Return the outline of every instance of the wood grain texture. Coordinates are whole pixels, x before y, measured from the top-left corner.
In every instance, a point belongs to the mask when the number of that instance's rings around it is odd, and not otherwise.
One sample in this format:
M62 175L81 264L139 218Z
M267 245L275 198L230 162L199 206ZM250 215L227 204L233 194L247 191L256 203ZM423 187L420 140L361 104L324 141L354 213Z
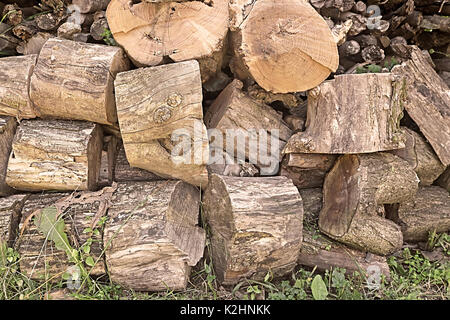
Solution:
M14 190L6 184L5 180L6 178L7 168L10 155L12 148L12 144L17 126L16 120L12 117L0 116L0 179L0 197L8 195L14 192Z
M202 94L199 65L195 60L148 68L144 68L118 74L115 84L118 117L123 141L127 158L131 166L141 168L155 173L161 176L180 179L197 186L206 186L207 182L208 140L206 128L203 123ZM190 136L181 137L172 139L176 132ZM186 143L186 148L176 151ZM187 161L182 161L185 154ZM190 157L187 155L190 150Z
M326 81L308 93L308 104L306 130L293 135L284 149L283 153L329 153L333 154L346 153L365 153L404 148L403 137L399 129L400 120L403 116L403 107L404 93L401 82L393 81L390 74L373 74L349 74L336 76L334 80Z
M14 195L4 198L0 198L0 245L6 243L8 247L13 247L17 238L18 231L22 208L28 196L21 194L19 195Z
M104 239L106 250L106 260L111 280L127 288L140 291L185 290L191 267L195 265L203 255L205 243L205 231L197 227L200 195L195 187L180 181L156 181L147 182L120 183L111 203L108 215L109 219L105 228Z
M206 218L212 234L211 240L213 264L220 281L228 285L237 283L245 278L259 280L263 279L269 270L276 276L281 276L289 273L295 267L302 241L302 225L303 211L302 200L297 190L290 180L284 177L245 178L239 177L229 177L212 174L203 198L203 206Z
M115 166L114 171L114 176L113 180L117 182L142 181L150 181L163 180L165 179L149 171L135 167L131 167L126 157L125 150L123 146L121 146L118 152Z
M421 131L427 139L441 161L446 166L450 165L450 91L448 87L435 71L429 62L425 54L416 46L407 47L410 56L410 60L392 70L393 74L397 75L405 78L405 90L407 94L407 99L404 105L409 115L419 127Z
M78 42L54 38L50 38L43 46L31 80L30 89L30 98L43 117L66 119L84 120L106 124L115 123L117 119L114 96L114 79L117 73L129 69L129 63L122 49L118 47Z
M100 166L102 143L102 132L100 126L92 123L77 121L53 120L49 121L43 120L24 120L18 128L13 142L11 155L9 160L6 179L8 185L18 190L32 191L49 190L93 190L97 188Z
M72 0L72 4L78 7L80 13L91 13L102 10L105 10L111 0Z
M450 192L450 167L449 165L442 175L438 178L436 182L437 184L438 185Z
M36 64L37 55L32 54L23 56L0 58L0 115L7 115L15 117L19 119L28 119L37 117L39 114L34 107L29 96L29 89L30 79Z

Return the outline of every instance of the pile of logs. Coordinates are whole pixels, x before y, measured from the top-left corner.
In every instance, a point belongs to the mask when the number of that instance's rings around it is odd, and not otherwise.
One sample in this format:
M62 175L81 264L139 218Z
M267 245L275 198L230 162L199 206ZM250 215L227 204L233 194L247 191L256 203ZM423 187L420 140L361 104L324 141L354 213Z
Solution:
M35 280L59 280L76 263L69 247L90 258L80 262L95 278L107 275L115 283L139 291L185 290L192 269L204 256L206 242L205 224L209 225L212 262L219 280L225 285L233 285L247 278L262 280L268 272L281 277L302 266L324 270L338 267L368 275L374 268L389 278L386 257L400 250L405 242L424 242L430 233L450 231L450 157L449 22L450 2L429 0L386 1L322 0L217 0L213 1L43 0L38 6L32 1L0 1L4 17L0 32L0 51L9 56L0 59L0 242L17 249L20 255L20 272Z

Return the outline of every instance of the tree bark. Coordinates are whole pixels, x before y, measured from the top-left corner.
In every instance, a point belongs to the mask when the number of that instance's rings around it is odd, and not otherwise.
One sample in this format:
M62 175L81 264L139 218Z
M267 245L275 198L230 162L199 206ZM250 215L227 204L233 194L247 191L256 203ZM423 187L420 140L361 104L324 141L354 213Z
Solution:
M112 0L72 0L72 4L78 7L80 13L92 13L101 10L105 10L110 2Z
M15 242L17 238L18 231L22 208L28 196L26 195L14 195L4 198L0 198L0 246L6 243L7 247L14 247ZM0 253L0 264L2 263L2 257ZM0 247L0 252L2 248Z
M139 168L131 167L127 159L124 147L122 146L119 150L117 156L115 168L114 173L114 181L118 182L137 181L150 181L163 180L163 178L153 173Z
M20 42L17 46L16 49L18 53L25 55L39 54L46 41L50 38L54 37L52 34L43 32L38 32L30 38L28 40Z
M276 276L284 275L292 271L296 263L302 240L302 225L303 211L302 200L297 190L290 180L284 177L246 178L221 176L212 174L203 201L207 221L211 229L212 259L219 280L225 284L235 284L246 278L258 280L262 280L269 270Z
M190 267L195 266L203 254L205 243L205 231L197 226L198 219L200 194L196 188L180 181L156 181L154 182L137 182L120 184L111 202L111 206L109 210L109 219L105 228L104 239L106 251L106 260L111 280L127 288L139 291L185 290L189 278Z
M129 63L122 50L117 47L84 43L52 38L45 43L40 53L38 61L31 79L30 90L30 97L42 116L63 119L85 120L105 124L110 124L117 121L113 89L114 78L119 71L129 70Z
M10 155L12 148L12 144L15 132L17 127L17 123L14 118L10 117L6 117L0 116L0 151L1 149L0 158L0 197L8 195L14 193L14 189L13 189L6 184L5 180L7 172L7 168Z
M22 122L18 128L13 142L11 155L9 161L6 179L8 185L18 190L32 191L51 190L93 190L97 188L100 166L102 143L102 132L99 126L91 123L72 121L54 120L50 121L38 120L27 120Z
M304 132L294 134L288 142L283 152L286 154L291 153L329 153L333 154L346 153L365 153L404 148L403 138L399 129L400 120L403 116L403 101L405 93L401 83L392 81L390 74L373 74L349 74L336 76L334 80L326 81L308 93L308 110L306 128Z
M444 173L438 178L437 183L440 186L450 192L450 166L448 166Z

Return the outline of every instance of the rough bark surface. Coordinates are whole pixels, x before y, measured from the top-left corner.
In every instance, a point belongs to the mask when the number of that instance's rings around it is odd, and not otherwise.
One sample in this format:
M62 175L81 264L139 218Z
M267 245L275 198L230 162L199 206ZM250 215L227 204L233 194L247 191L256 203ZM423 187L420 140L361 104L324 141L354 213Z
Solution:
M444 173L438 178L437 183L440 186L450 192L450 166L448 166Z
M212 233L211 243L213 263L219 280L226 284L235 284L246 278L262 280L269 270L277 277L289 273L295 267L302 240L302 225L303 211L302 200L298 191L289 179L282 177L249 178L233 177L228 177L212 174L205 192L203 203L206 217Z
M125 150L123 146L119 150L117 156L116 163L114 171L114 181L118 182L137 181L150 181L163 180L163 178L149 171L145 170L139 168L131 167L126 157Z
M15 119L11 117L0 116L0 179L0 197L8 195L14 192L14 190L6 184L5 180L6 178L7 168L10 155L12 148L12 144L17 126L17 123Z
M199 204L200 196L198 191L195 187L180 181L156 181L154 182L136 182L119 184L118 188L111 201L111 206L109 210L109 219L105 228L104 239L106 250L106 260L111 280L127 288L140 291L185 290L190 272L190 267L195 265L203 255L205 243L205 231L197 226L198 222Z
M78 7L80 13L92 13L101 10L105 10L111 0L72 0L72 4Z
M0 198L0 246L6 243L7 247L13 247L16 240L20 221L22 208L27 197L27 195L14 195L4 198ZM0 253L2 248L0 247ZM0 259L0 265L2 262ZM0 258L1 260L1 253Z

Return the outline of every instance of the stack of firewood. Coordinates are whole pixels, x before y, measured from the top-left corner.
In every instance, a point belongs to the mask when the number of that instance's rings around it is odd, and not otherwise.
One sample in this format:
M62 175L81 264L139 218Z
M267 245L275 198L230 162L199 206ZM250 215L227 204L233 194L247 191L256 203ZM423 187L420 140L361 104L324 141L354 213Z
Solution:
M45 0L38 4L27 0L0 4L5 17L0 42L12 55L0 59L0 240L20 251L20 271L34 279L59 279L77 260L60 244L82 251L81 260L95 277L107 274L115 282L134 290L153 291L186 288L191 270L204 255L206 237L203 222L209 224L212 259L217 276L225 284L234 284L246 278L263 279L268 272L282 277L299 265L323 270L338 267L367 274L375 269L389 278L386 257L400 250L405 242L426 242L429 233L450 231L450 92L448 86L449 5L442 1L415 1L291 0L139 1ZM52 226L60 233L56 240Z

